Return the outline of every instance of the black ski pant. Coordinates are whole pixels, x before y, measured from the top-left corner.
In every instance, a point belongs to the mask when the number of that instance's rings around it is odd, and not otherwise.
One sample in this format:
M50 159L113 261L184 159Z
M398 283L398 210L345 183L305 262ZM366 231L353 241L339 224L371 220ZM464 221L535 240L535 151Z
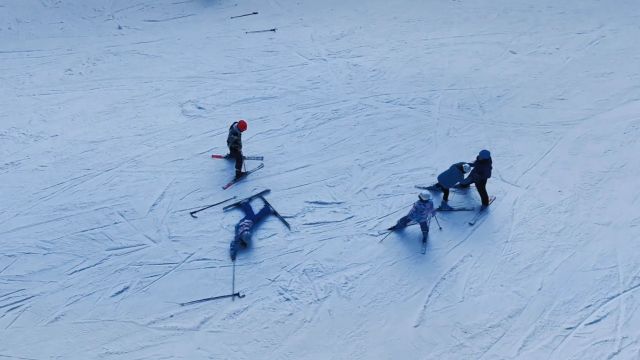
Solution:
M487 181L486 179L484 180L479 180L475 182L475 185L482 202L483 207L484 206L489 206L489 197L486 188Z
M230 149L230 155L235 161L235 165L236 177L238 177L241 175L243 163L243 155L241 151L235 150Z
M448 200L450 192L449 188L446 187L439 183L436 184L436 185L443 193L443 199L441 199L445 202L448 202Z

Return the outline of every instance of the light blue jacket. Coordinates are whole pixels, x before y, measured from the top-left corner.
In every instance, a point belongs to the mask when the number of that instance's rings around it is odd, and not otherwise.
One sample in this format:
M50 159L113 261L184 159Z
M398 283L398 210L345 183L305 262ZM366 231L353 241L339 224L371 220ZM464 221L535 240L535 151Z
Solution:
M425 201L419 200L414 203L412 208L407 216L412 220L418 223L425 222L429 223L431 217L435 214L435 210L433 202L431 200Z

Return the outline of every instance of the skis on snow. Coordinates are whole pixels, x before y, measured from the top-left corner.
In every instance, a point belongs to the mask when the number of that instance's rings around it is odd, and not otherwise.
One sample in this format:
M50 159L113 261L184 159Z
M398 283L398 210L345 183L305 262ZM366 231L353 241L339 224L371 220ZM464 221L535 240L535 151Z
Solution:
M475 224L483 215L487 213L487 211L488 207L481 207L478 211L468 223L471 226L475 225ZM492 196L489 201L489 205L491 205L495 199L495 196Z
M262 199L266 205L270 208L274 216L275 216L290 230L290 225L284 218L281 214L277 212L273 206L263 197L270 192L270 189L266 189L262 191L233 203L228 205L223 208L223 211L227 211L237 206L246 201L249 201L253 199L258 197Z
M275 209L263 196L259 195L259 196L271 210L274 215L290 230L290 225Z
M212 153L211 158L216 159L222 159L233 160L235 159L228 154L224 155L218 154L213 154ZM243 156L243 159L246 160L255 160L262 161L264 160L264 156Z
M254 172L264 167L263 163L257 166L257 167L245 172L244 173L241 177L237 178L235 178L221 188L225 190L232 186L236 183L244 179L249 175Z
M385 230L381 230L377 233L380 235L386 234L385 235L379 242L380 243L385 239L396 230L392 230L386 229ZM426 249L427 243L426 238L423 242L421 239L421 248L420 250L421 254L425 254L426 253Z
M249 201L257 197L261 197L266 194L270 192L270 189L266 189L262 191L260 191L260 192L250 196L242 199L234 203L227 205L223 207L223 211L227 211L235 207L240 205L241 203L245 201Z
M473 207L456 207L444 208L444 209L439 207L439 208L436 209L436 211L441 212L446 212L465 211L473 211L477 209Z

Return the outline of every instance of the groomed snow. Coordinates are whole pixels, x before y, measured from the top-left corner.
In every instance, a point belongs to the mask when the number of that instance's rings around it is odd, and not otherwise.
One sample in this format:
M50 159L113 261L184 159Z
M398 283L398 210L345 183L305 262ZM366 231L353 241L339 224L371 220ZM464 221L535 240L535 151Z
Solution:
M640 163L640 3L636 0L443 1L125 0L0 0L0 359L639 359L640 353L640 199L637 176ZM428 185L455 161L472 161L483 147L492 151L495 168L487 190L498 199L474 228L466 224L472 213L440 213L441 232L433 225L426 255L419 254L420 231L416 226L379 242L378 231L394 223L417 197L416 184ZM252 247L238 255L235 287L247 296L181 307L179 303L231 293L232 268L227 249L241 212L211 208L192 220L189 210L234 196L242 197L270 187L269 201L293 224L290 232L272 217L255 232ZM225 153L227 127L241 117L250 123L244 138L245 155L265 155L265 168L225 192L220 189L233 176L232 163L209 158L211 153ZM480 205L474 189L452 195L451 204ZM260 14L230 19L256 10ZM275 28L277 32L244 33Z

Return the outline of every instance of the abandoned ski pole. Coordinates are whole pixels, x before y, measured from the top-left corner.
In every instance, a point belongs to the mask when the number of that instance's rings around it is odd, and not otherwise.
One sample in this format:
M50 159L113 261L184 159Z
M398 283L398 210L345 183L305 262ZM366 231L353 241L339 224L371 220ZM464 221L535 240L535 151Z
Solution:
M193 211L190 212L190 216L194 218L196 218L198 217L194 215L197 213L210 208L224 203L228 201L232 200L236 198L236 196L234 196L232 197L227 199L204 207L197 210Z
M250 31L246 31L245 34L259 33L272 32L276 32L277 28L271 28L273 29L258 30Z
M232 292L230 293L234 294L235 292L235 271L236 265L235 260L233 260L232 271ZM232 301L235 301L235 297L232 297Z
M182 306L186 306L205 302L222 299L231 297L234 299L236 298L234 297L243 298L247 295L242 294L239 292L230 294L211 297L200 299L182 303L179 304Z
M231 16L230 19L233 19L243 17L254 15L256 15L259 13L254 11L254 12L249 13L235 16Z

